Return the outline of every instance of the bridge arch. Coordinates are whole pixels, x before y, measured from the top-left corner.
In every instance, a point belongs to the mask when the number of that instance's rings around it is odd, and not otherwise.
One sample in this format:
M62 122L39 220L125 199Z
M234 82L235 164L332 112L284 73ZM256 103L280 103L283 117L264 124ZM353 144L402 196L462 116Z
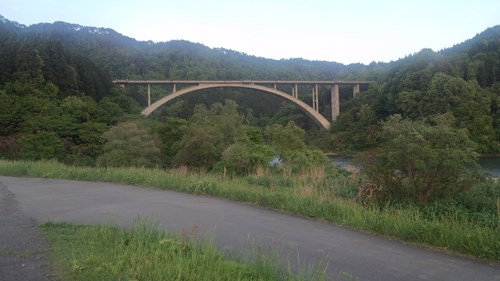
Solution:
M201 84L182 89L164 97L153 103L142 111L143 115L147 116L161 106L178 97L194 92L206 89L217 88L244 88L257 90L273 94L291 102L298 106L301 111L302 111L311 118L323 129L328 130L330 127L330 122L323 116L309 105L298 99L291 96L286 93L276 89L265 86L252 84L238 84L240 83L228 84Z

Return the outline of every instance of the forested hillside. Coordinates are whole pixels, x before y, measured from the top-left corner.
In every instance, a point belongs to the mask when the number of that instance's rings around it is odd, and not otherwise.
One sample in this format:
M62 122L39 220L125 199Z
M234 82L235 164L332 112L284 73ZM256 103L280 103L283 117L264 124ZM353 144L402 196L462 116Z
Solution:
M500 153L500 113L498 109L500 104L500 25L486 30L472 39L447 49L436 52L429 49L424 49L403 59L387 64L370 64L360 77L377 81L369 90L350 102L344 104L338 121L333 123L331 137L328 141L329 150L350 150L354 151L365 150L377 146L380 129L380 121L391 115L397 114L412 120L423 120L429 123L438 116L452 127L466 129L471 139L477 143L476 149L483 153Z
M259 162L280 149L271 144L277 135L292 136L304 140L306 136L287 123L292 120L301 128L310 132L310 141L328 151L359 151L376 147L380 136L380 121L396 114L415 120L435 120L436 115L454 127L467 129L481 153L499 153L500 119L498 111L500 88L500 26L490 28L472 39L448 49L437 52L425 50L394 62L345 65L333 62L309 61L301 59L275 60L261 58L230 50L209 48L200 44L183 41L173 41L161 43L141 42L124 36L110 29L87 27L60 22L25 26L0 17L0 158L55 159L75 164L92 165L122 158L109 145L114 138L111 128L119 124L129 127L128 131L140 132L151 135L151 145L158 148L159 157L149 157L155 160L155 165L189 165L214 167L226 152L228 162L231 152L228 148L250 151L258 145L266 155L254 155ZM119 88L113 85L112 79L211 79L232 80L263 79L330 80L355 79L374 80L374 84L355 99L350 98L350 89L341 89L341 114L339 120L333 123L331 132L320 132L314 124L295 107L271 96L254 92L221 90L207 91L187 96L164 107L152 119L142 120L138 113L146 103L144 87ZM327 116L329 111L329 89L323 89L320 95L320 111ZM185 152L197 148L196 141L209 146L200 150L196 160ZM312 99L307 89L301 89L301 99L308 102ZM169 89L156 88L152 91L157 95ZM202 120L198 117L204 114L213 119ZM206 125L207 120L220 123ZM295 153L291 158L300 159Z

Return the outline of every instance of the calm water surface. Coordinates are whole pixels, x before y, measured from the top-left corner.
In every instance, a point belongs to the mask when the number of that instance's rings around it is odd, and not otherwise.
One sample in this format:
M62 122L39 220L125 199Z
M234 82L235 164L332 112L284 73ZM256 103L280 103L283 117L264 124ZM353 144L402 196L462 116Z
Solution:
M485 172L490 173L495 177L500 177L500 156L481 156L479 159L479 163ZM357 168L355 164L353 164L353 157L349 156L330 156L330 158L336 165L346 169L355 169Z

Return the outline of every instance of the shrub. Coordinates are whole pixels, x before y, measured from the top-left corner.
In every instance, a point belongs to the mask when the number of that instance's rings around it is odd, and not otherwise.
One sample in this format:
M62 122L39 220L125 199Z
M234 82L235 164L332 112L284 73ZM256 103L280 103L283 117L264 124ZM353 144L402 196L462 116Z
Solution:
M456 130L445 124L439 124L432 126L420 121L403 120L399 115L391 117L383 123L382 137L384 142L378 149L361 157L362 171L367 178L361 186L360 194L365 197L371 196L377 200L394 200L413 201L424 203L434 199L446 199L457 193L470 189L480 178L477 154L473 151L474 144L469 139L465 130Z
M120 124L112 128L107 132L102 135L107 141L103 148L104 152L97 160L98 166L109 167L129 167L133 166L138 167L154 167L159 165L161 161L160 146L160 142L158 136L152 132L149 128L137 121L129 121Z

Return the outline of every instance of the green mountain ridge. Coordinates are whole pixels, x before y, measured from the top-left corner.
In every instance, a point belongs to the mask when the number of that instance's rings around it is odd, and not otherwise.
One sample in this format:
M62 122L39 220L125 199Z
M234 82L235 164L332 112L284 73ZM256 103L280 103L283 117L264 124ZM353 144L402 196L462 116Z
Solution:
M467 129L471 137L478 145L477 150L484 153L500 153L500 97L500 25L489 28L466 41L436 52L427 48L392 62L373 62L367 65L305 60L300 58L273 60L222 48L210 48L201 44L182 40L164 42L138 41L108 28L89 27L62 22L43 23L26 26L0 16L0 157L18 158L36 138L52 139L55 143L46 146L58 147L59 152L92 162L98 154L103 141L101 134L129 114L137 114L146 103L144 87L117 88L111 81L115 79L272 80L337 80L350 79L371 80L376 81L356 99L352 99L352 89L341 89L341 116L332 125L332 131L318 134L318 128L296 108L272 96L245 91L212 91L184 97L177 102L163 107L154 116L160 120L171 117L188 119L197 103L209 105L227 98L235 99L254 125L264 126L275 123L285 124L291 120L308 131L312 142L328 151L359 151L377 147L381 121L396 113L413 120L428 119L436 115L447 115L453 127ZM319 95L321 113L330 118L329 89L322 89ZM311 97L308 88L300 89L300 98L309 104ZM164 91L159 87L156 92Z

